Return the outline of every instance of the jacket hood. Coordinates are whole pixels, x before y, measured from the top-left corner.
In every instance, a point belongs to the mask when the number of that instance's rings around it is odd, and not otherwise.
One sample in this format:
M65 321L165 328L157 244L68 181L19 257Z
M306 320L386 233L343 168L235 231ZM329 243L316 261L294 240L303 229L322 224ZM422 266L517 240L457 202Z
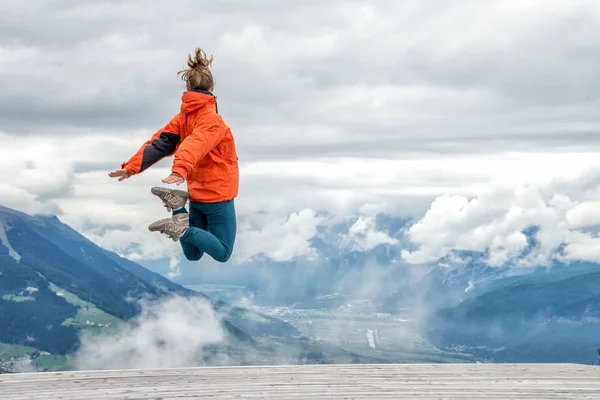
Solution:
M187 91L182 95L181 112L188 113L197 110L208 105L212 106L213 104L216 108L216 101L215 97L211 92L205 91Z

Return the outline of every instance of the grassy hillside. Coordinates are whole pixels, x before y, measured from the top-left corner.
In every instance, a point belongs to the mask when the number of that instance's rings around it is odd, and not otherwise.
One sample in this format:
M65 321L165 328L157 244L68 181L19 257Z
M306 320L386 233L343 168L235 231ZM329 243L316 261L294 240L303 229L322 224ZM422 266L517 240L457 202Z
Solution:
M77 314L73 317L67 319L61 324L64 326L75 326L93 332L98 332L117 331L125 321L106 313L98 308L92 303L84 301L74 294L51 283L50 284L51 290L58 296L62 297L69 303L77 308Z
M94 304L84 301L74 294L50 282L49 286L51 291L58 297L62 298L76 309L75 315L62 321L61 326L68 327L73 327L81 331L93 333L109 333L118 331L126 322L109 314L97 308ZM56 354L31 346L14 344L0 343L0 368L10 371L16 368L33 369L41 371L47 371L68 370L72 368L67 357L63 354ZM11 296L6 296L9 301L20 302L23 296ZM28 301L37 301L32 296ZM30 367L25 366L31 363Z

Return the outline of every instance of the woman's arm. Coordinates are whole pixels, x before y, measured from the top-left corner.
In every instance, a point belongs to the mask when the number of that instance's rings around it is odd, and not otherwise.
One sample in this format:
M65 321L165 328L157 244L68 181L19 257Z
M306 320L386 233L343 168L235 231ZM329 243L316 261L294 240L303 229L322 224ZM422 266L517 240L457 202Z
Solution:
M177 149L180 142L179 122L180 117L178 113L169 123L155 133L149 140L144 143L132 157L121 165L121 170L113 171L108 175L112 177L120 177L119 181L140 173L144 171L165 157L172 155Z

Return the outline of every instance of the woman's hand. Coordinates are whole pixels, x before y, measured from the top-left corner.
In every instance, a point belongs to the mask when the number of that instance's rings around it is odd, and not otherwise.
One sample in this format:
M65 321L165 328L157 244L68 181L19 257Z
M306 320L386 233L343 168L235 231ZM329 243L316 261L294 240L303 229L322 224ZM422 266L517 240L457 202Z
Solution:
M163 184L164 183L170 184L175 183L178 185L179 185L185 181L180 175L173 173L171 173L168 177L162 180Z
M109 173L109 177L114 178L119 177L118 181L122 181L130 177L130 176L126 169L120 169Z

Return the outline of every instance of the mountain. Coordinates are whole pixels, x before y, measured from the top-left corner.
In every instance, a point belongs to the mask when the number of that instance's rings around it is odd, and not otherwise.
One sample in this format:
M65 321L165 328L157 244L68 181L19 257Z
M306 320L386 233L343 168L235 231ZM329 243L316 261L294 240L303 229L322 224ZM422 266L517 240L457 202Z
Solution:
M570 270L564 267L517 277L508 277L497 281L486 291L478 293L454 306L442 308L431 315L427 321L427 337L435 345L444 349L460 349L495 362L575 362L586 363L593 362L596 349L600 344L600 269L594 265L579 265Z
M600 343L599 266L591 263L556 264L549 267L535 266L524 268L509 265L491 267L485 263L486 253L458 252L431 265L414 266L403 263L400 252L411 247L403 235L409 221L383 215L366 222L357 217L329 226L321 226L310 242L318 257L300 258L278 263L261 254L238 268L189 268L195 274L178 283L95 245L54 217L30 216L0 207L0 360L14 354L15 346L39 351L35 356L44 359L43 353L65 354L76 349L82 329L99 329L128 320L139 313L138 298L162 298L170 293L207 299L218 314L229 336L225 348L213 347L215 357L225 353L232 363L328 362L360 359L364 362L386 362L385 357L365 357L326 343L307 339L293 326L279 319L211 298L180 285L203 283L241 285L256 306L287 306L293 309L311 309L332 312L351 303L367 304L366 313L389 313L407 320L406 326L440 349L482 360L505 362L541 361L592 362ZM374 241L369 232L350 235L359 226L369 225L369 229L388 235L386 240ZM83 324L94 315L92 328ZM12 348L2 349L2 343L11 343ZM388 343L398 333L389 332Z
M0 206L0 367L2 358L14 359L16 354L25 351L45 361L49 358L56 360L77 350L82 332L90 329L98 332L115 329L140 313L139 299L160 299L173 294L189 298L198 297L208 300L222 322L222 326L227 334L226 345L222 348L213 348L214 355L226 353L234 363L243 359L244 363L259 362L248 357L252 353L261 359L276 363L278 358L286 357L292 360L306 358L306 354L320 354L325 360L332 353L331 346L306 340L296 328L276 318L231 305L186 288L137 264L99 247L63 223L56 216L32 216Z

